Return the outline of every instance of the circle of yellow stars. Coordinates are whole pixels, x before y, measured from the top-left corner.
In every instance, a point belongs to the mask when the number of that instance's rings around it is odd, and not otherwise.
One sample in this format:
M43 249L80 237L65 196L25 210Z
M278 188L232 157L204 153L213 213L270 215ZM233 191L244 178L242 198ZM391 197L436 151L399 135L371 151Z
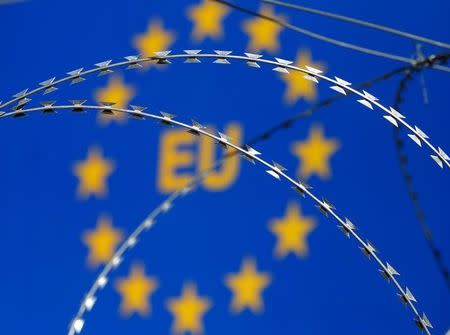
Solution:
M224 284L231 292L230 309L235 315L247 310L255 314L263 313L264 309L264 292L272 283L271 273L259 271L255 259L248 256L242 260L238 273L228 273L224 278ZM274 256L280 260L291 254L304 259L308 253L308 237L317 226L313 217L304 217L297 203L289 203L283 217L270 220L267 230L275 236ZM204 318L214 305L212 299L199 293L196 282L185 282L179 296L167 299L166 304L167 311L173 316L172 333L177 334L191 333L200 334L204 332ZM334 139L327 139L321 126L311 127L307 140L293 142L292 152L299 160L298 175L305 178L315 175L325 179L331 176L330 158L339 148L339 142ZM149 316L152 312L151 298L159 287L158 279L147 274L144 265L132 264L128 276L117 280L114 287L121 297L119 311L122 316L128 317L135 313L141 316ZM90 147L86 159L75 164L72 171L78 179L77 192L80 198L86 199L92 196L103 199L108 193L107 180L115 170L114 162L104 156L100 147ZM223 23L230 12L227 7L219 3L207 0L203 0L197 4L187 8L186 15L192 22L191 38L198 43L207 38L218 40L224 37ZM122 232L113 226L110 218L104 215L99 217L95 229L85 231L81 239L88 249L87 263L92 267L104 264L111 259L123 237ZM254 52L266 51L272 53L280 51L280 38L283 28L269 21L256 17L244 21L241 28L248 36L247 50ZM151 19L148 23L146 30L133 38L132 44L141 55L151 55L156 51L167 50L175 42L176 36L174 32L166 28L162 19ZM110 76L107 85L97 89L94 95L97 102L113 102L118 108L125 108L136 95L135 87L126 83L121 75ZM316 86L298 73L280 76L286 86L284 101L289 104L293 104L302 99L313 102L318 95ZM325 71L325 65L313 61L310 50L298 50L294 65L302 68L305 64ZM101 115L98 120L101 125L107 125L114 121L122 124L124 119L121 113L108 116ZM261 14L287 20L275 13L272 7L263 4L260 9Z

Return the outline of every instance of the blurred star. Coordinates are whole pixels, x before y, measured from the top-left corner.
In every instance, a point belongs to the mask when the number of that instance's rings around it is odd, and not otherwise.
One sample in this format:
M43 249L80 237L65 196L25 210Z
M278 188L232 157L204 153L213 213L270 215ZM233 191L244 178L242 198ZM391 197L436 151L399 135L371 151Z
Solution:
M315 83L304 78L304 74L298 71L290 71L290 74L282 74L282 78L287 86L284 97L285 101L291 104L295 103L302 97L309 101L314 101L317 97L317 88ZM316 68L323 71L326 68L320 63L313 63L310 52L308 51L298 51L296 61L293 65L304 69L306 65Z
M141 55L146 56L153 56L154 52L163 51L167 50L174 41L175 40L174 33L168 30L165 30L161 21L157 19L150 21L146 32L138 35L134 38L133 42L135 47ZM150 64L148 63L142 63L145 64Z
M85 161L77 162L74 167L74 174L79 178L78 193L82 198L86 198L92 195L99 197L104 197L107 193L107 189L106 180L114 170L114 165L112 161L103 158L101 150L97 147L93 147L88 150L88 155Z
M314 220L309 217L304 217L301 215L300 208L294 203L290 203L283 218L272 220L269 226L270 231L276 236L277 242L276 240L275 255L279 258L283 258L292 252L299 257L303 257L307 255L308 252L307 237L316 226Z
M257 271L255 261L249 258L242 261L240 272L238 273L226 275L225 284L232 292L233 296L231 304L232 312L239 313L247 308L256 313L262 312L264 308L264 304L262 298L262 291L271 283L271 275Z
M283 28L280 26L268 20L259 17L255 17L246 21L243 26L243 30L248 34L249 38L248 50L255 52L258 52L264 50L271 52L277 52L279 49L279 34ZM260 13L267 16L275 17L275 13L273 12L272 7L263 5L260 10ZM281 19L283 17L277 17Z
M97 221L97 225L95 230L90 230L83 233L82 240L89 250L88 259L88 263L92 266L96 266L107 263L112 258L117 247L123 238L121 231L114 228L109 217L101 216Z
M339 142L335 139L327 139L324 135L322 127L316 125L311 128L307 139L303 141L294 142L292 146L292 151L298 158L300 162L298 170L298 175L306 179L315 174L324 179L329 178L331 174L330 162L331 156L339 149Z
M158 285L156 278L146 276L144 267L139 265L133 264L128 277L117 280L115 287L121 296L120 310L122 315L129 316L134 313L138 313L142 316L148 316L151 312L151 305L149 301L151 294L157 289Z
M191 6L188 10L188 16L195 26L191 34L195 40L200 41L207 37L217 39L222 37L223 33L222 21L229 12L229 9L225 6L219 3L208 0L203 0L203 2L195 6Z
M110 76L107 86L97 90L95 96L97 102L113 102L115 103L114 107L121 108L126 108L128 105L128 103L135 95L133 87L125 85L123 79L119 76ZM114 112L114 115L106 115L99 112L99 120L101 124L107 124L113 121L122 122L126 120L124 113Z
M197 290L195 284L189 283L184 285L181 297L169 299L167 305L168 309L174 317L174 321L172 327L173 332L176 334L182 334L186 332L190 332L193 334L203 333L203 324L202 319L205 313L210 309L212 304L208 298L204 298L197 295Z

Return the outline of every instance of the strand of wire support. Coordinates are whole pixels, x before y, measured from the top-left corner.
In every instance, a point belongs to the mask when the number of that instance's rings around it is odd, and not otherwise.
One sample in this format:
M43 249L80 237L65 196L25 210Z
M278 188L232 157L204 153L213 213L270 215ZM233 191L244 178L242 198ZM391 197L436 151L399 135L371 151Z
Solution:
M280 26L290 30L310 37L318 40L344 48L379 57L405 63L414 65L415 61L414 59L395 54L377 50L369 48L346 42L317 33L287 22L279 18L273 16L260 13L224 0L211 0L219 3L244 13L267 20ZM446 72L450 72L450 67L439 65L433 65L432 68L438 70Z

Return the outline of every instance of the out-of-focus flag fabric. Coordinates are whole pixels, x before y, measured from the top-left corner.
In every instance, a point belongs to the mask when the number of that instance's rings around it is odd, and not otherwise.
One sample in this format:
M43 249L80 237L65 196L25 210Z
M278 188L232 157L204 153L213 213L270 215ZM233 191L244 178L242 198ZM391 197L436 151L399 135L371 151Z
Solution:
M97 294L94 308L84 316L83 334L418 334L411 311L401 305L394 288L382 278L375 263L364 256L353 239L348 239L312 203L265 173L263 169L235 155L209 175L193 193L179 199L136 244L109 277L106 287ZM188 184L197 173L211 166L225 151L206 138L193 136L181 128L164 126L151 120L139 121L124 117L59 111L56 115L31 114L21 119L5 118L0 121L0 301L0 334L64 334L96 276L135 227L171 193ZM154 51L194 49L260 53L266 57L292 60L297 66L312 66L356 84L403 65L326 44L207 0L147 1L66 1L34 0L19 2L0 2L0 100L4 101L26 88L33 89L39 82L110 59L117 61L134 54L151 55ZM414 214L400 170L390 124L380 114L357 103L354 98L344 98L252 146L264 156L285 166L289 174L312 185L315 193L330 200L341 214L349 218L401 275L434 327L433 334L444 334L450 327L450 296ZM282 74L267 68L255 69L233 60L230 65L214 64L209 58L196 65L174 60L169 65L149 65L136 70L119 69L105 76L90 76L77 85L62 85L48 96L35 95L29 107L43 100L56 100L59 105L73 99L88 100L89 104L115 101L116 107L145 106L152 112L165 111L188 123L192 118L242 144L281 121L334 94L324 85L316 85L297 74ZM428 2L305 1L304 4L384 24L449 42L448 17L450 5L447 1L432 0ZM403 135L413 182L444 262L450 264L450 228L448 215L450 177L448 169L441 170L424 150ZM448 101L449 74L429 69L409 83L400 110L445 150L450 148ZM248 1L235 2L335 38L413 57L417 46L407 40L305 14ZM401 74L368 90L387 106L392 105ZM423 44L426 55L443 51ZM422 81L425 85L428 103L424 103Z

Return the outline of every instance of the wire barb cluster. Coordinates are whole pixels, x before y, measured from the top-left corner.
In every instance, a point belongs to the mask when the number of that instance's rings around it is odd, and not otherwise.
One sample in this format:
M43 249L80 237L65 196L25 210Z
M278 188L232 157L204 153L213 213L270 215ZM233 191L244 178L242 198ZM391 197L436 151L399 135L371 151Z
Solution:
M216 64L231 64L231 60L245 61L249 67L260 68L262 63L273 66L272 71L288 74L292 71L303 73L305 79L318 84L321 80L329 83L331 89L343 95L352 94L357 96L357 102L372 110L376 107L384 113L383 117L389 122L396 127L402 126L409 131L408 137L421 148L424 143L432 152L431 157L441 169L445 166L450 167L450 158L442 148L432 145L427 134L416 125L412 126L405 120L405 116L397 111L392 107L386 107L380 103L378 98L364 90L360 91L352 87L351 83L339 77L332 78L325 75L321 70L308 66L302 68L292 65L293 61L277 58L273 60L265 59L260 55L249 53L242 55L233 55L231 51L216 50L212 53L201 53L201 50L186 50L181 54L171 54L171 51L156 51L154 56L144 57L137 55L125 57L126 61L114 63L110 60L95 64L95 68L87 70L81 68L68 72L68 76L57 80L53 78L40 83L40 87L30 91L24 90L14 95L12 99L0 105L0 115L6 114L2 109L16 102L13 110L19 111L23 110L24 106L31 101L30 96L41 91L45 94L56 90L58 84L68 81L73 85L85 80L84 76L94 73L101 75L111 73L114 68L125 66L129 69L142 67L142 63L170 64L171 60L184 59L186 63L200 63L202 58L212 58ZM436 63L429 60L429 64Z
M418 328L430 334L431 323L424 313L420 314L415 305L417 301L408 287L403 287L398 280L399 273L392 265L381 260L376 249L370 241L365 241L356 231L356 227L348 218L339 216L335 210L335 206L323 197L321 201L311 190L310 186L301 181L296 181L285 173L286 168L277 162L270 163L260 157L261 153L247 145L241 147L232 143L230 139L222 134L214 134L207 131L197 122L190 125L176 120L173 115L165 113L158 115L144 112L144 107L134 107L127 109L112 107L110 103L97 105L85 105L85 100L72 100L70 105L57 105L53 102L45 102L42 107L17 110L3 114L0 118L26 115L28 113L41 111L47 114L52 114L58 110L71 110L77 113L87 110L97 110L107 114L113 112L124 113L136 119L143 119L147 118L156 120L166 125L180 126L195 135L209 137L226 148L232 148L254 163L258 163L266 168L265 172L278 180L285 180L292 188L303 196L306 196L316 203L316 207L326 216L334 218L338 227L346 236L354 238L363 252L369 259L373 258L380 268L379 270L386 280L393 283L402 302L409 306L415 317L415 322ZM112 258L101 272L83 300L75 317L69 327L68 335L80 334L85 324L85 313L91 311L97 299L97 292L106 286L110 272L119 266L123 259L124 253L136 244L140 235L154 225L157 216L170 210L175 199L181 195L187 193L192 189L188 187L171 195L168 199L155 209L133 232L118 249Z

